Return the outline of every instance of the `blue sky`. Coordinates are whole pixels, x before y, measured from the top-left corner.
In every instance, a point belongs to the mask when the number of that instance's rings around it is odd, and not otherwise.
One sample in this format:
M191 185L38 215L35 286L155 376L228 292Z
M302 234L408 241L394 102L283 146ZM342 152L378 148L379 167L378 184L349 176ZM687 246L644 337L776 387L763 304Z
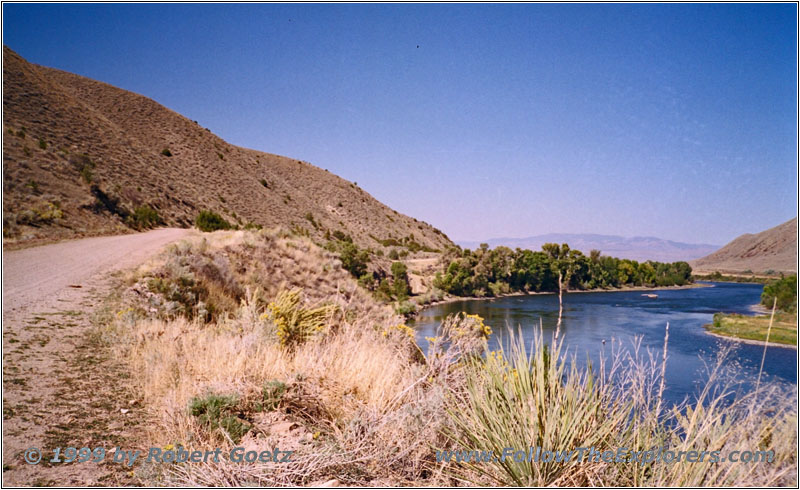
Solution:
M453 239L470 240L560 232L655 236L682 241L722 244L744 232L758 232L797 215L797 29L795 4L702 4L348 5L130 5L3 5L3 42L31 62L62 69L143 94L200 123L231 143L306 160L354 182L391 207L439 227Z

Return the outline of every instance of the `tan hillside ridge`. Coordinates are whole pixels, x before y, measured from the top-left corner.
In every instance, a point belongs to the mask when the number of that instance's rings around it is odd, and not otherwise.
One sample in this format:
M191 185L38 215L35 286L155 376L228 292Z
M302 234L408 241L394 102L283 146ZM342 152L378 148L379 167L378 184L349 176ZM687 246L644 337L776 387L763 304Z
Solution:
M768 271L789 273L797 271L797 217L786 222L757 234L745 234L738 237L717 251L705 257L689 262L696 273L706 273L718 271L728 273L742 273L748 271L755 274L763 274Z
M391 210L354 184L306 162L231 145L198 124L147 98L100 82L66 72L31 64L5 46L3 53L3 187L4 246L19 246L81 236L130 232L124 216L145 205L154 208L166 226L190 227L200 210L213 210L235 225L244 226L250 223L268 228L284 226L321 241L327 233L339 231L351 236L358 246L375 250L383 248L379 240L413 241L423 249L442 250L453 245L445 235L428 224Z

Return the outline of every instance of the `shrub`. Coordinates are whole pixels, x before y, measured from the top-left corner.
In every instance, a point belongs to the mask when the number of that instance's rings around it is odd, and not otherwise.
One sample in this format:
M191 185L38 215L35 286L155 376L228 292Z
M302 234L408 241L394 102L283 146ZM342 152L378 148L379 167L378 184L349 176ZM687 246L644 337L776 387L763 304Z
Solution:
M407 266L401 262L392 262L391 271L393 279L393 291L398 300L402 302L407 299L410 293L410 289L407 271Z
M376 280L373 274L367 272L358 278L358 284L362 287L366 289L371 290L375 287Z
M167 157L171 157L172 155L171 151L167 148L166 148L161 151L161 154Z
M84 165L80 170L80 174L82 178L87 184L91 184L93 177L92 166L88 165Z
M315 308L301 308L302 291L299 287L291 290L282 290L268 306L268 311L261 318L269 318L276 327L276 331L280 344L290 350L294 350L298 346L304 343L324 330L327 320L337 308L335 305L325 305Z
M777 299L776 307L781 310L792 313L797 310L797 275L791 275L766 285L763 290L761 297L761 304L771 309L776 299Z
M220 395L212 393L203 398L196 397L191 400L189 409L191 413L205 429L212 433L221 432L228 435L234 443L238 443L241 439L251 428L247 422L236 416L239 400L237 395Z
M327 243L325 248L330 251L339 255L343 268L349 272L356 278L360 278L367 273L367 268L369 261L369 254L367 250L360 249L352 242L352 238L338 230L332 234L337 239Z
M56 220L63 218L63 213L58 204L48 202L42 207L33 208L22 212L16 218L16 223L36 227L52 224Z
M259 408L261 410L272 411L277 409L287 389L286 384L277 380L273 380L265 383L262 390L262 404Z
M312 213L310 212L309 212L305 214L305 219L309 221L316 230L318 227L318 225L314 218Z
M211 232L219 230L227 230L232 228L232 225L215 212L204 210L200 212L195 220L195 224L200 231L207 232Z
M44 139L40 138L39 139L38 144L41 149L44 150L47 148L47 143Z
M340 230L335 230L332 235L334 239L339 240L337 241L352 242L352 237L351 237Z
M395 313L405 316L410 316L417 312L417 307L415 303L408 301L404 300L398 302L395 307Z
M263 178L259 181L262 186L266 188L269 188L269 185L266 179Z
M162 221L156 210L155 210L148 205L144 205L135 208L133 214L125 221L133 228L139 230L152 228L162 223Z
M166 306L168 316L185 315L188 319L197 316L210 321L216 313L214 305L208 301L209 292L207 288L190 273L186 273L174 278L152 278L147 281L147 287L151 292L160 294L165 300L169 302Z
M537 336L533 352L529 355L522 341L514 343L510 352L492 352L484 359L480 357L472 358L471 367L472 375L468 376L466 404L461 408L462 416L450 418L459 430L451 434L462 447L472 449L479 446L502 454L504 447L538 447L545 448L604 447L611 436L624 431L624 423L629 414L625 409L610 413L603 411L604 398L603 393L589 373L585 378L567 369L567 363L561 359L560 344L551 348L541 343L541 336ZM509 458L504 461L488 462L478 470L504 486L530 486L549 485L570 470L570 465L551 461L534 464L518 463Z

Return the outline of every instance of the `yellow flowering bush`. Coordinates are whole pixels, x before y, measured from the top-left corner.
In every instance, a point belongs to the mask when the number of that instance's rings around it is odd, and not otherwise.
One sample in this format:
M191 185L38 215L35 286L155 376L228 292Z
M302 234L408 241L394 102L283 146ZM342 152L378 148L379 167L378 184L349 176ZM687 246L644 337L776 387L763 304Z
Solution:
M457 320L453 325L451 332L451 336L455 339L469 337L467 338L488 339L492 332L491 327L485 324L483 318L476 314L473 315L462 313L456 316Z
M484 319L478 315L472 315L462 312L448 316L440 325L436 337L425 337L429 344L428 353L428 363L437 364L443 369L448 366L457 364L463 359L482 356L488 350L488 339L492 333L491 327L485 324Z
M334 305L325 305L315 308L301 308L302 289L296 288L288 291L284 290L280 291L274 300L267 305L267 312L262 315L262 319L270 319L275 326L277 336L281 345L291 350L315 336L323 332L329 318L338 307Z
M396 333L397 333L411 340L415 340L415 333L413 329L404 324L399 324L392 326L388 327L383 330L382 334L384 337L388 337Z

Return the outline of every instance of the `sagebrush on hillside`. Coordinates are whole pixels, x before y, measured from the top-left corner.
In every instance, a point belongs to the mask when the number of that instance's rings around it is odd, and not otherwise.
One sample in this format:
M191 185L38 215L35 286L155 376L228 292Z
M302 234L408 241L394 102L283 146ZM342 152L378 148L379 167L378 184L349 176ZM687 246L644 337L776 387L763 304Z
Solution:
M190 227L201 210L212 211L234 226L280 226L301 231L320 241L326 233L346 232L362 248L382 248L382 240L392 240L414 250L445 249L453 243L433 226L391 210L354 184L307 162L231 145L198 124L141 95L66 72L31 64L5 46L3 52L3 227L5 244L107 233L118 233L140 228L139 223L125 220L140 206L150 206L166 226ZM49 206L55 206L61 212L44 215Z

